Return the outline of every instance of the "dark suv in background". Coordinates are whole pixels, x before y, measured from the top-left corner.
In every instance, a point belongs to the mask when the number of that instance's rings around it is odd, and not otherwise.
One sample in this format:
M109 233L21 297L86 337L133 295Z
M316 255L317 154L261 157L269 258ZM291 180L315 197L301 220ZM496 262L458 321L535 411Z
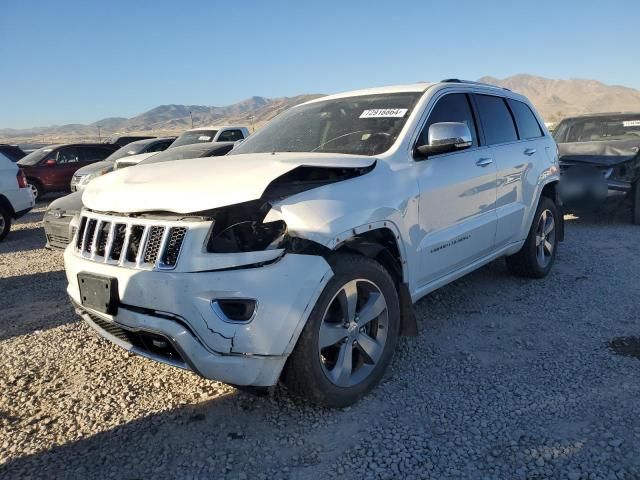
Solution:
M56 191L68 191L71 179L76 170L86 165L103 160L119 148L117 144L69 144L48 146L37 150L24 157L17 164L23 171L36 199L44 193Z
M20 147L16 145L4 144L0 144L0 153L4 154L8 158L15 163L26 155L26 154Z

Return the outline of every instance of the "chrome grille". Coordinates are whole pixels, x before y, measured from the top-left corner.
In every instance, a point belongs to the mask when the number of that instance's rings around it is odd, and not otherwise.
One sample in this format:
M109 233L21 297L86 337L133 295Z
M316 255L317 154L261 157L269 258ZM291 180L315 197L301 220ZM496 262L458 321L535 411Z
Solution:
M187 232L187 227L177 227L166 223L160 225L151 220L115 218L106 215L96 216L91 214L82 216L75 240L76 252L83 257L99 262L148 269L174 269Z
M172 227L170 230L169 239L167 247L162 258L162 262L166 265L171 266L175 266L177 259L179 253L187 230L185 227Z

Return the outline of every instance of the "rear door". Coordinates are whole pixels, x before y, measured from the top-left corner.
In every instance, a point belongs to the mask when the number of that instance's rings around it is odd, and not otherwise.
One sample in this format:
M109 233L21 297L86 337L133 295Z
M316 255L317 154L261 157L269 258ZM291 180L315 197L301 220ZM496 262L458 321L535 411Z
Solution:
M467 150L431 156L415 163L420 191L419 209L420 228L425 233L418 248L421 258L420 285L425 285L474 262L491 253L494 247L496 224L495 204L496 200L496 169L490 148L482 145L479 139L477 124L468 95L464 93L450 93L439 97L429 115L418 142L423 144L427 142L429 125L440 122L462 122L467 124L472 134L473 146Z
M486 141L491 147L497 168L497 191L496 212L497 216L496 249L517 241L522 240L523 224L533 202L537 180L529 178L528 174L537 170L534 165L540 155L544 155L544 147L537 144L542 134L536 120L527 118L524 106L531 113L527 105L520 102L515 103L504 97L493 95L475 94L474 99L477 106ZM518 118L520 123L520 133L517 123Z
M514 234L515 241L522 240L528 232L529 228L527 222L533 213L531 209L537 209L537 188L540 181L539 177L541 169L548 163L553 154L552 150L535 115L526 103L512 99L506 99L515 121L519 140L518 148L514 153L519 156L519 160L514 160L515 165L525 164L525 168L521 168L520 182L521 192L520 204L516 207L518 211L522 212L520 223L514 226L519 231ZM511 229L510 224L504 230Z

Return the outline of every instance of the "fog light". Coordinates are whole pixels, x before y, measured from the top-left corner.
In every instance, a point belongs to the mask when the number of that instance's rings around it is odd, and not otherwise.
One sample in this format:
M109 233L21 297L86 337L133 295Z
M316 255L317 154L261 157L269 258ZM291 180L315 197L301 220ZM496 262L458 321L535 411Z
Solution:
M215 313L224 321L233 322L246 323L251 321L255 315L257 308L257 300L251 299L233 298L235 299L218 299L212 300L211 305Z
M154 339L152 341L152 345L157 348L162 349L166 348L169 346L168 342L164 340Z

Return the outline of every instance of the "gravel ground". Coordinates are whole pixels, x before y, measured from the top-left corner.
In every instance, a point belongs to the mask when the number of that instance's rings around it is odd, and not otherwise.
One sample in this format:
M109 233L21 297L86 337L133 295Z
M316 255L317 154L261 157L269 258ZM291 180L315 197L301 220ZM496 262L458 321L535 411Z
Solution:
M421 329L420 337L402 339L390 373L375 391L352 408L332 411L309 407L278 389L269 397L255 397L214 382L128 354L100 338L76 319L66 299L62 253L46 251L40 222L45 203L21 220L0 248L0 478L222 478L251 479L343 478L640 479L640 359L612 354L606 343L615 337L640 335L638 300L640 296L640 227L628 224L629 212L618 204L602 212L568 220L566 237L551 276L534 282L511 277L500 260L426 297L416 305Z

